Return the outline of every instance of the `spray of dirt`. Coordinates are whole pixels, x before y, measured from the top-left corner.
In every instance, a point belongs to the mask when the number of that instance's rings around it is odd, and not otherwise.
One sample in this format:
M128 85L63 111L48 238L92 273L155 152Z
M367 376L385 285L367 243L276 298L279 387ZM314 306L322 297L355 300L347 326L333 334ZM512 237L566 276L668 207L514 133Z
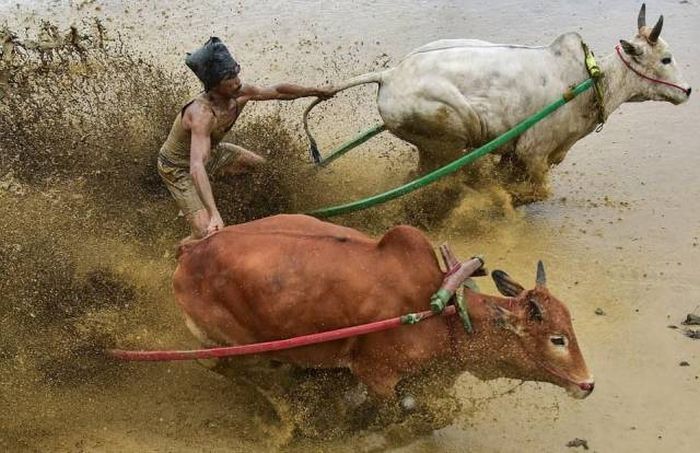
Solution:
M123 366L107 360L101 353L106 346L168 348L188 338L171 298L169 283L174 264L172 246L187 233L184 220L176 218L176 208L155 171L155 156L169 129L173 116L195 88L175 83L182 75L157 64L153 58L132 51L98 21L64 31L47 22L29 38L21 38L6 28L0 31L0 210L6 214L0 217L0 358L6 366L0 367L0 385L9 390L0 395L6 407L15 407L14 417L0 416L5 447L27 447L36 436L51 438L68 423L46 424L47 406L56 420L84 412L87 425L93 422L82 398L87 389L98 389L107 399L133 393L133 399L139 402L141 387L130 389L127 383L140 379L158 381L163 369ZM337 201L337 193L345 193L342 183L322 178L304 161L305 150L298 137L286 128L279 112L250 117L235 130L236 142L266 155L271 163L258 173L215 182L215 190L220 210L228 223L237 223L281 212L295 212ZM376 233L395 223L407 222L437 231L442 228L467 234L483 231L485 222L515 217L510 196L490 178L492 168L485 163L380 209L347 217L341 221ZM337 416L344 397L329 405L329 397L351 389L347 375L329 372L303 380L289 396L298 432L307 437L325 439L372 426L373 415ZM244 419L259 417L261 430L246 439L257 443L270 421L250 404L237 412ZM179 370L182 386L196 385L199 373ZM158 431L165 436L176 436L177 428ZM247 401L244 392L231 396L233 401ZM428 426L445 426L445 417L440 418ZM438 403L433 413L446 413Z
M183 338L178 314L170 305L169 278L173 268L172 247L185 232L184 222L176 217L176 209L155 171L155 156L168 131L172 118L188 95L188 87L174 83L177 75L126 48L117 37L110 37L99 21L77 28L62 31L47 22L31 38L21 39L6 28L0 32L0 210L5 213L0 220L0 291L4 294L0 308L0 355L5 365L0 370L4 404L16 408L14 417L0 420L3 429L11 432L2 439L22 445L42 430L43 405L51 406L51 398L91 386L107 388L145 373L104 359L102 350L112 345L162 347L175 344ZM232 223L291 209L293 189L287 186L286 174L302 175L300 167L288 152L291 139L277 117L269 116L251 120L240 134L255 149L264 149L276 164L253 176L246 176L216 185L223 215ZM68 417L84 409L78 401L74 408L55 409Z

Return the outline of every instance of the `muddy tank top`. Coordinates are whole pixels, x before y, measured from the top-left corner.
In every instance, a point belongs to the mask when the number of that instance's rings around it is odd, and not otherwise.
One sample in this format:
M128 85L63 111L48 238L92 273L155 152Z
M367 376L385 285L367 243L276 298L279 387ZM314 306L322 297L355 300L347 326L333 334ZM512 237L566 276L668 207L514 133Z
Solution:
M185 104L176 117L168 136L161 148L159 157L164 159L168 165L189 169L190 159L191 131L184 129L182 122L182 117L185 110L189 105L196 101L208 106L214 114L216 121L215 127L211 133L211 151L213 154L215 148L222 140L236 121L231 122L226 118L222 118L216 115L210 100L206 98L205 94L201 93Z

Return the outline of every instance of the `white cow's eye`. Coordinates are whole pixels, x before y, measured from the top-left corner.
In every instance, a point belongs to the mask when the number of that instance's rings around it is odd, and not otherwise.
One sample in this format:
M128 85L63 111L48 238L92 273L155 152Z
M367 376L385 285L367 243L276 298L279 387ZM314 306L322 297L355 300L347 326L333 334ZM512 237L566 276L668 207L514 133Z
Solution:
M566 337L562 336L551 336L550 339L551 343L556 346L563 347L567 346L567 341Z
M666 65L671 63L672 61L673 60L669 57L666 57L662 58L661 62Z

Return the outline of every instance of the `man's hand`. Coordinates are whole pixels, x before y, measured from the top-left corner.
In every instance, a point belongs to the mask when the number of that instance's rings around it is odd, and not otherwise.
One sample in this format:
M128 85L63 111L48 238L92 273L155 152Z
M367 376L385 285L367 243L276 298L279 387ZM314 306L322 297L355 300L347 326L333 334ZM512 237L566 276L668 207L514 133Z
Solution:
M209 235L222 229L223 229L224 225L223 221L219 212L215 211L210 217L209 224L207 228L207 235Z

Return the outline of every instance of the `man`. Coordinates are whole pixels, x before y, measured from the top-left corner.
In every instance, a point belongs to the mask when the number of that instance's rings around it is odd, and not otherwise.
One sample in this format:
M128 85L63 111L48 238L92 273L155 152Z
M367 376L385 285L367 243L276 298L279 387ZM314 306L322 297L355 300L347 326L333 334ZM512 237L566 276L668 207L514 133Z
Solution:
M200 239L223 228L224 224L213 197L209 176L217 174L228 175L242 173L263 163L264 158L237 145L221 141L234 124L248 101L273 100L289 100L307 96L330 97L331 91L320 88L309 88L286 83L265 87L242 83L239 77L240 67L219 38L212 37L203 47L187 56L186 63L204 84L204 91L186 103L175 119L169 135L160 150L158 158L158 172L190 225L191 229L191 239Z

